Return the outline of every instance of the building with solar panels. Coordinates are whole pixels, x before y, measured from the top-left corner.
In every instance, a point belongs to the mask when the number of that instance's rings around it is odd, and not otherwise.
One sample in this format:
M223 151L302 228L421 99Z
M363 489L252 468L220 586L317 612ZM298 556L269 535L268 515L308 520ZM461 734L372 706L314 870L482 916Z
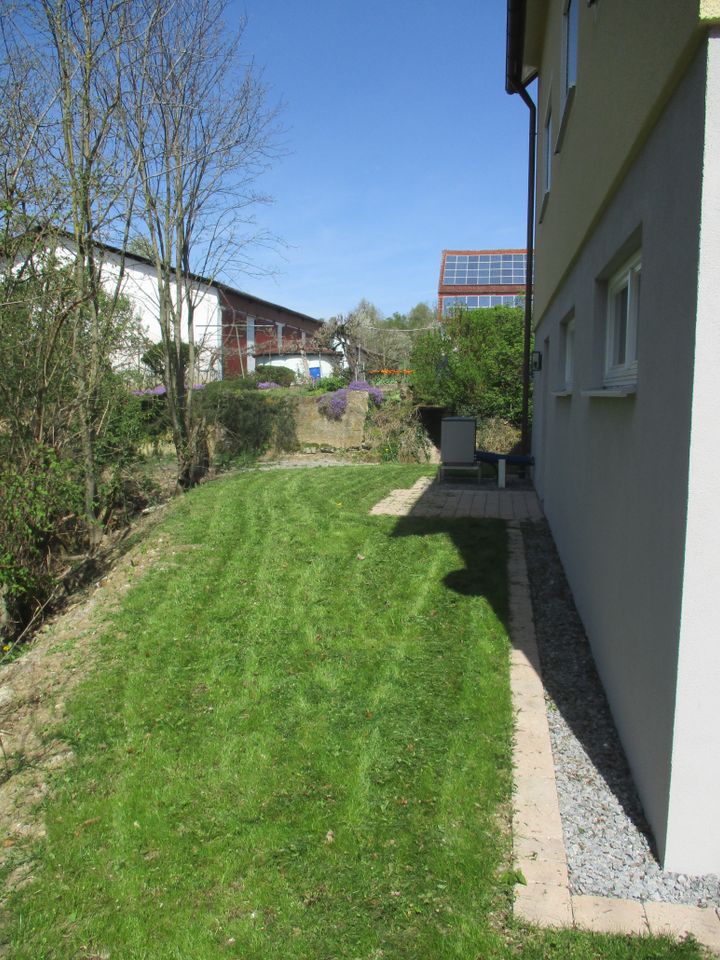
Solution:
M498 306L522 306L524 302L525 278L527 254L526 250L503 249L499 250L443 250L438 291L438 311L440 319L457 306L470 309Z

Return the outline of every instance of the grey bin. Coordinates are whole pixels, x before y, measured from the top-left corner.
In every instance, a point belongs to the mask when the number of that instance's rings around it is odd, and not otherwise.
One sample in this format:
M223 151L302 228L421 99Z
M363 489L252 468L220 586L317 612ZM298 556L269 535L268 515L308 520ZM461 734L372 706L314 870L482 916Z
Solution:
M456 416L443 418L441 422L441 460L443 466L471 466L475 464L476 418Z

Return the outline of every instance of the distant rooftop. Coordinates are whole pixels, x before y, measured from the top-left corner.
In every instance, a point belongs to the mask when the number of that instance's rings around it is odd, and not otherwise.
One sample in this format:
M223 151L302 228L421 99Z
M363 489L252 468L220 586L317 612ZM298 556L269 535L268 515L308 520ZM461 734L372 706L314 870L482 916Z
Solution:
M527 255L525 250L478 250L474 251L444 250L443 254L440 285L486 286L491 285L525 285L525 271Z
M443 250L438 290L438 310L441 317L454 307L461 306L471 308L505 305L518 305L525 292L525 279L527 252L523 249L494 249L490 250Z

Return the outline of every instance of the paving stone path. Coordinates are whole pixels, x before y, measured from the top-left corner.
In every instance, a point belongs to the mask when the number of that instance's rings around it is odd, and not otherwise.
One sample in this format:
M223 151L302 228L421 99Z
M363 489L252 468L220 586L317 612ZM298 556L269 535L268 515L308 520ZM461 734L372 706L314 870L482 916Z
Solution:
M439 517L449 518L454 517L489 518L511 520L541 519L542 514L535 492L531 489L499 489L487 486L465 484L461 486L436 482L433 478L421 478L410 488L393 490L390 495L374 506L371 511L372 515Z

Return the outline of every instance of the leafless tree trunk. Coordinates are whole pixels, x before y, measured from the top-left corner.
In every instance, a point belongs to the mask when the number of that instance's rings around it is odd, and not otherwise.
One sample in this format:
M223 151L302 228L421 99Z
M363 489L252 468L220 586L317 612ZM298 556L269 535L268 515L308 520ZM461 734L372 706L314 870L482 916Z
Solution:
M96 522L99 470L96 460L97 431L105 412L100 390L117 331L116 314L123 269L112 294L103 293L98 241L111 235L123 248L131 219L130 167L120 138L124 69L120 52L123 36L130 27L130 5L119 0L42 0L14 11L12 50L27 66L23 92L36 102L28 147L35 152L39 190L25 201L40 222L40 241L46 248L64 244L73 260L74 289L57 321L72 328L64 344L75 379L75 413L83 460L85 491L84 516L88 541L92 548L100 533ZM54 202L49 210L43 210L43 196L50 194ZM47 228L48 215L54 222L52 231ZM71 243L61 230L65 225Z
M182 337L188 337L190 377L196 369L195 313L204 288L194 277L216 278L227 266L245 265L247 244L258 236L252 229L251 207L264 199L254 189L254 182L273 156L275 136L275 111L267 107L265 91L251 63L241 60L240 47L243 24L234 36L222 19L227 9L226 0L157 0L137 36L128 113L128 148L139 172L143 229L155 265L160 307L160 322L165 358L167 396L178 463L178 487L185 489L194 483L205 465L205 439L193 411L192 380L187 383L181 355Z

